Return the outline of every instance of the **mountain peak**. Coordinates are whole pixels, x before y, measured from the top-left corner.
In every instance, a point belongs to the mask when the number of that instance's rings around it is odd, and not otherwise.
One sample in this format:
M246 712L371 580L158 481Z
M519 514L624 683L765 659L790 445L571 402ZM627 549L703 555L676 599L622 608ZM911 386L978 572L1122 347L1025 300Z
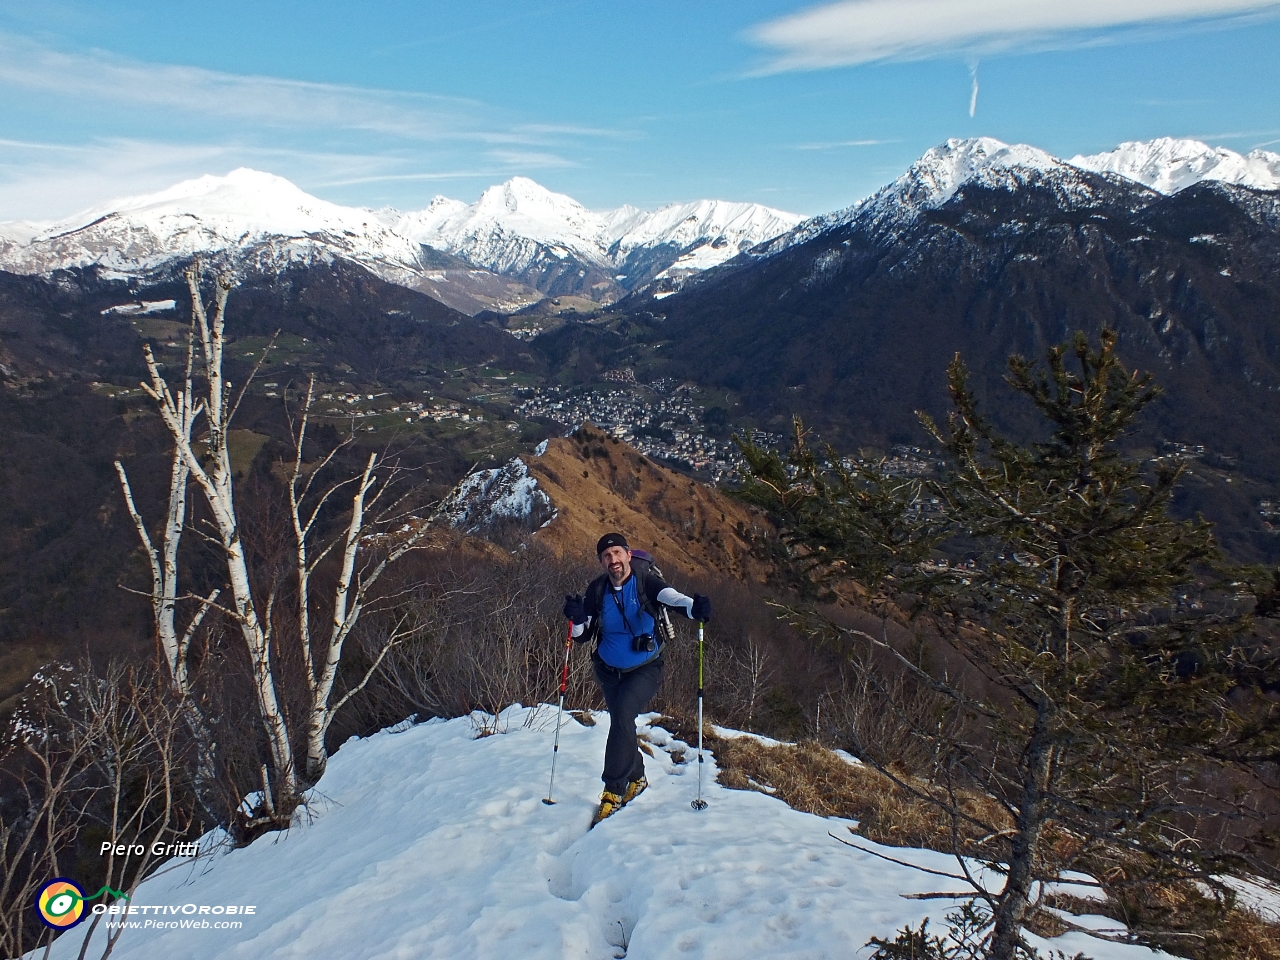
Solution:
M291 181L279 176L241 166L222 176L209 174L181 182L157 193L140 195L115 201L110 206L112 212L123 212L155 208L183 201L217 196L229 201L239 197L247 202L258 202L265 196L292 203L304 199L320 203L324 202L305 193Z
M1204 180L1215 180L1265 190L1280 190L1280 154L1256 150L1245 156L1223 147L1212 147L1198 140L1163 137L1151 140L1123 142L1113 150L1091 155L1079 155L1069 160L1072 165L1095 172L1116 174L1144 184L1164 194L1172 194Z
M808 219L756 252L766 256L807 241L828 230L860 220L877 228L894 229L895 225L914 219L921 211L941 207L965 185L975 181L989 185L1014 189L1034 179L1041 181L1051 177L1064 198L1089 190L1081 183L1082 171L1039 149L1025 144L1008 144L990 137L952 138L929 149L915 161L905 173L870 196L842 210Z
M1063 163L1040 149L1023 144L1011 145L989 137L964 139L952 138L929 150L916 161L904 176L886 189L899 188L903 197L924 205L936 206L946 202L966 183L991 171L1024 170L1048 171L1066 167Z
M184 181L156 193L129 197L40 228L20 245L4 248L0 265L23 272L41 272L96 264L124 274L146 272L174 259L199 254L229 254L237 258L253 251L254 262L271 264L340 256L367 266L396 283L409 280L421 269L419 245L387 228L380 214L364 209L343 207L310 195L285 178L248 168L238 168L223 176L207 175Z
M523 214L537 218L550 217L557 220L569 216L579 220L588 211L571 197L553 192L532 179L517 176L485 190L477 204L478 211L495 213L502 211L512 214Z

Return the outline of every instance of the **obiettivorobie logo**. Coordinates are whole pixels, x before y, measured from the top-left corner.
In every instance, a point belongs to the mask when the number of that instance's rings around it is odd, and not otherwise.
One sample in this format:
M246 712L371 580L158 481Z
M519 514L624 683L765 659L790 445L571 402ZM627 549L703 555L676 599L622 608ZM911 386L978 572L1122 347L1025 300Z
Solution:
M65 930L73 927L84 919L87 912L97 915L107 915L108 927L171 929L241 929L244 921L221 919L227 916L254 916L258 907L253 904L200 904L138 905L131 902L99 903L86 912L86 903L106 893L122 901L129 901L131 897L106 885L88 897L77 883L67 878L56 878L43 885L36 899L35 907L43 923L56 930ZM163 919L160 915L179 915L173 919Z
M55 878L44 885L36 897L35 907L42 921L48 926L57 930L63 930L74 926L83 920L85 915L85 903L105 893L128 900L128 896L122 892L105 885L91 896L86 896L82 888L72 880L65 878Z

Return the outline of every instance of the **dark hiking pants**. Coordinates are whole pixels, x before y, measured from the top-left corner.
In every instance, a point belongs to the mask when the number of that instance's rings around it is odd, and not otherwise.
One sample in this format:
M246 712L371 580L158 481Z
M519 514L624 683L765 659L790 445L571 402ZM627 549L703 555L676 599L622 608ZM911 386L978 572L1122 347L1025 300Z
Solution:
M606 790L621 795L629 782L639 779L644 773L643 757L638 747L636 731L636 717L644 711L660 685L663 669L661 657L628 672L621 672L605 664L597 656L594 660L594 672L608 705L611 721L605 752L604 770L602 776Z

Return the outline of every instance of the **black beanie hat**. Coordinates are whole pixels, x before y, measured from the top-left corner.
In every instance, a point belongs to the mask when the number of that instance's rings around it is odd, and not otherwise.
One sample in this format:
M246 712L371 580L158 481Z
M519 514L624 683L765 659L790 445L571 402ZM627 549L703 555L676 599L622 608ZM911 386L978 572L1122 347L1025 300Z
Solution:
M600 538L597 544L597 555L598 557L607 549L614 546L618 546L629 550L629 546L624 536L619 533L613 532L607 534Z

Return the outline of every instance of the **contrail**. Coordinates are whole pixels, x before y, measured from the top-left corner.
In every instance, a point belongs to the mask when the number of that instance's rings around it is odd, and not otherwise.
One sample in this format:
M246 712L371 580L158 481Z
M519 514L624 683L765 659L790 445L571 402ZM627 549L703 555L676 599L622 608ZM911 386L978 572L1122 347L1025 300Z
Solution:
M972 119L975 115L979 89L978 72L978 65L976 61L970 67L972 83L971 97L969 108L969 115Z

